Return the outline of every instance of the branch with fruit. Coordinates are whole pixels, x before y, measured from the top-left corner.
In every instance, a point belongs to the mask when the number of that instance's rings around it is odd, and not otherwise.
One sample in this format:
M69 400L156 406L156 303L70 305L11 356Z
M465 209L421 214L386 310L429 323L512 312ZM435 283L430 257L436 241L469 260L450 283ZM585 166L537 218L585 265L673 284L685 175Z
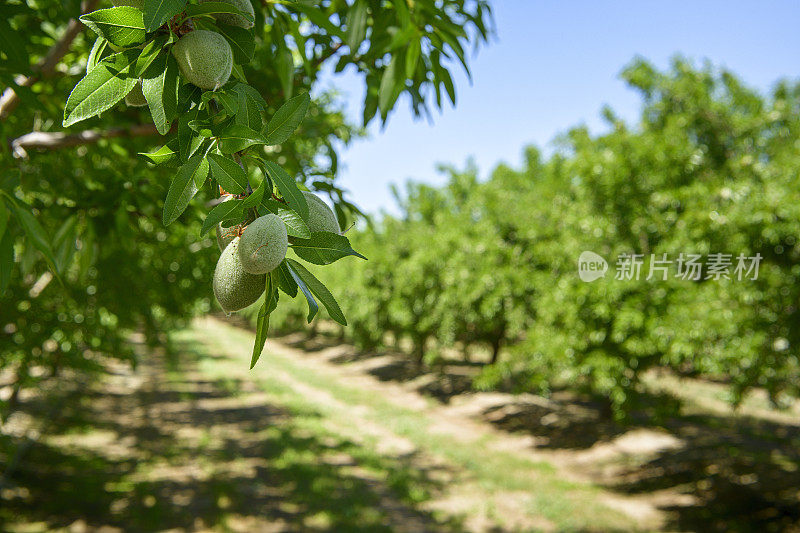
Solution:
M152 164L175 169L164 203L163 222L167 226L175 222L202 188L219 199L207 214L200 234L204 235L215 228L221 253L213 278L213 291L223 310L234 313L262 299L251 365L256 363L264 347L271 312L276 308L281 292L293 298L302 293L308 304L309 323L323 305L332 319L346 326L346 319L332 294L299 260L318 265L328 265L347 256L363 257L352 248L334 211L316 195L305 189L277 163L269 159L266 148L284 143L302 122L311 101L306 92L288 100L267 120L268 103L246 80L242 67L252 60L254 48L254 10L248 0L206 1L188 4L183 0L117 0L115 7L87 13L79 19L98 35L87 62L86 73L67 98L63 122L66 127L105 112L124 101L127 106L148 106L157 132L167 137L162 147L141 156ZM286 257L290 248L300 260Z

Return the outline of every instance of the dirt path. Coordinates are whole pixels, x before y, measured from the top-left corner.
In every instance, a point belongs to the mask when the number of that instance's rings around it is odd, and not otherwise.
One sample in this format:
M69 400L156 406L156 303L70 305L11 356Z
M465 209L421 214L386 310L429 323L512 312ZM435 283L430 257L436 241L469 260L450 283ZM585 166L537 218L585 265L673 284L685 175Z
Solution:
M16 441L42 422L36 417L60 407L55 427L32 445L7 486L0 487L0 530L9 531L414 531L600 531L642 529L707 530L744 530L759 515L766 531L790 530L796 519L797 483L792 481L800 435L791 419L772 414L766 419L695 416L658 427L619 427L603 419L592 405L569 398L467 392L458 376L409 371L407 359L390 355L363 357L344 344L310 342L295 335L270 341L256 369L248 370L253 334L209 316L173 336L178 351L172 355L144 350L138 369L106 361L110 374L91 386L75 383L49 395L23 398L24 410L3 429ZM8 441L0 440L0 464L9 457ZM83 394L81 402L64 401L77 393Z
M471 477L472 472L464 472L462 455L442 451L435 443L446 442L461 450L473 450L528 466L530 476L542 478L540 484L546 484L549 478L575 485L565 490L564 505L590 498L592 510L607 512L614 516L612 508L622 513L608 524L614 527L658 528L662 523L663 515L646 497L626 497L586 485L592 483L589 476L581 475L580 460L572 454L538 451L531 444L531 438L506 432L481 419L481 412L509 404L509 395L486 393L462 395L445 405L418 392L419 382L398 383L377 378L369 371L387 362L376 358L344 364L337 362L353 348L343 345L311 351L291 347L295 339L288 337L268 342L266 358L273 358L257 366L250 375L279 381L317 406L325 406L329 428L363 444L370 440L377 451L383 455L414 457L414 467L448 473L439 479L443 488L423 505L425 509L435 513L461 517L469 531L487 531L498 526L512 530L560 530L566 525L536 513L537 502L535 497L516 487L506 489L502 480L493 480L498 486L488 491ZM213 318L207 318L198 324L199 330L230 339L230 327ZM416 413L409 423L420 424L416 431L399 428L387 420L399 411ZM585 516L566 526L593 529L592 518ZM247 376L246 365L225 369L239 376ZM275 356L291 362L294 372L281 369L286 363L276 363ZM324 386L315 386L311 374L320 376ZM331 384L342 384L347 390L338 392Z
M641 408L630 425L618 425L596 406L572 396L556 394L550 399L528 394L480 393L464 389L457 373L434 374L408 371L409 358L392 355L366 357L333 340L308 341L303 335L292 335L268 343L269 350L304 370L280 379L320 403L336 403L328 385L314 388L305 377L312 372L325 376L323 382L344 384L361 392L357 397L343 393L349 417L378 438L378 446L388 452L395 448L418 454L435 451L427 460L475 473L464 457L442 452L442 441L492 456L547 466L553 470L545 477L592 486L591 502L597 506L618 511L629 520L616 520L607 527L722 531L755 528L767 531L800 531L800 482L796 476L800 463L800 402L787 411L771 410L758 392L735 411L725 402L723 385L654 375L655 388L685 401L680 414L662 415L654 396L653 405ZM598 524L565 522L559 513L536 512L548 506L525 491L550 490L530 483L521 490L505 490L500 480L487 496L484 483L472 483L456 476L424 508L466 515L469 529L482 530L499 524L512 529L554 529L594 527ZM440 436L433 442L388 420L395 409L416 411L427 436ZM382 401L391 404L391 408L375 406ZM566 490L562 499L575 501ZM584 513L606 512L595 508Z

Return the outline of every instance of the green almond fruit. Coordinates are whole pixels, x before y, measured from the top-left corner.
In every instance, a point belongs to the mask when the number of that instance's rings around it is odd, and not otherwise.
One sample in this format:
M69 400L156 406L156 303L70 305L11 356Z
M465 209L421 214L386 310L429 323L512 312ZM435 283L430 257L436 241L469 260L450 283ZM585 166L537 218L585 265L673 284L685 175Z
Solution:
M213 281L213 290L216 298L223 310L229 313L240 310L256 302L265 290L266 280L266 275L254 275L244 270L238 251L240 238L236 237L228 245L222 253L216 266Z
M244 269L251 274L264 274L272 271L282 262L286 255L288 248L288 236L284 222L276 214L268 214L258 218L246 227L243 231L238 249L240 259Z
M205 30L195 30L183 36L172 48L172 52L185 79L196 86L206 90L216 90L227 82L231 75L233 64L233 52L225 37L213 31Z
M332 209L320 198L316 195L307 191L302 191L305 197L309 208L308 228L313 232L325 231L340 234L340 229L339 224L336 216Z

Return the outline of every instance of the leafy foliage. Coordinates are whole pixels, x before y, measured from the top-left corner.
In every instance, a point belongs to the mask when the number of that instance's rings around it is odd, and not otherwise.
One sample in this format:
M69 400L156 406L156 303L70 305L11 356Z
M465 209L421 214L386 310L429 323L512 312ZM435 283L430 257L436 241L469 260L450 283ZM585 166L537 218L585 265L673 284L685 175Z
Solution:
M643 60L634 61L622 75L645 99L640 122L633 128L605 109L609 131L596 137L580 126L561 137L558 151L545 161L533 147L526 151L526 168L517 171L501 164L485 183L477 180L477 170L445 168L451 179L442 189L413 183L399 198L402 215L384 217L372 228L364 228L348 237L371 261L319 270L320 279L335 290L350 315L346 334L367 350L393 340L409 340L415 357L434 363L442 350L459 345L465 353L488 350L490 362L475 383L481 388L505 384L521 390L545 391L566 384L604 395L620 416L636 398L641 376L653 367L668 367L679 373L710 376L730 382L730 400L736 404L751 387L764 387L775 404L798 394L800 331L798 261L800 257L800 198L797 175L800 134L800 84L781 81L767 98L747 88L733 74L707 66L699 69L678 58L669 72L660 72ZM688 280L677 277L674 264L667 279L646 279L650 256L717 253L762 257L757 279L708 279ZM609 260L610 274L592 284L579 280L577 258L587 249ZM647 257L640 280L615 279L614 259L624 253L642 253ZM301 310L288 308L276 320L291 326Z
M306 224L307 207L301 190L324 190L334 203L343 228L361 214L335 181L338 165L337 148L361 132L345 121L332 95L313 90L324 63L337 60L339 70L353 64L371 87L384 70L383 60L404 51L387 37L401 27L416 31L428 54L435 49L464 48L469 39L486 40L490 12L484 1L446 0L443 10L431 9L433 2L399 3L358 2L361 52L350 51L345 43L347 1L256 3L253 29L225 25L214 15L235 13L248 22L254 18L229 4L180 0L144 0L142 7L120 6L81 14L79 1L46 1L0 5L0 79L20 104L16 109L3 103L0 126L8 147L2 152L0 210L0 323L6 343L0 369L10 373L15 392L66 369L92 370L92 358L102 353L133 359L134 355L126 340L131 330L142 330L149 343L167 343L162 331L212 306L208 298L217 246L203 233L220 221L229 229L271 211L285 221L290 239L303 241L309 256L330 261L355 253L345 237L332 235L333 244L311 234ZM186 83L170 51L180 37L197 29L217 32L231 45L234 61L232 79L215 91L205 91ZM297 262L295 269L285 262L270 278L269 297L253 359L258 358L278 288L295 298L300 288L315 311L317 297L329 311L339 309L331 293ZM123 105L123 99L139 82L148 105L139 109ZM433 64L422 59L415 74L419 87L434 79ZM54 142L25 148L14 144L32 130ZM457 25L455 41L435 36ZM147 122L163 137L160 142L140 135L154 135ZM74 26L79 15L87 27ZM93 129L78 133L77 126Z

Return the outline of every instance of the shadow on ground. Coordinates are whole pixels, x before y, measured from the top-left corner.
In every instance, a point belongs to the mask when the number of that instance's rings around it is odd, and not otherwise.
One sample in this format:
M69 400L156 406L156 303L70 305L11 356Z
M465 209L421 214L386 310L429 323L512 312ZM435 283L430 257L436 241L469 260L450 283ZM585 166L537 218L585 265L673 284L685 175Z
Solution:
M674 495L658 506L668 514L665 529L691 531L800 531L800 424L783 423L735 414L681 414L681 401L667 393L641 394L628 422L620 423L614 420L605 402L563 391L547 399L537 397L530 401L509 396L502 404L495 404L482 410L481 417L496 427L512 433L531 435L540 449L588 454L593 449L612 446L616 440L639 428L667 435L680 442L679 446L621 454L587 467L594 468L593 481L620 493L655 497L667 491ZM366 372L383 381L413 382L415 390L448 404L453 398L474 392L470 383L481 366L454 360L431 368L421 366L407 356L396 352L363 353L353 348L328 359L335 363L347 363L377 359L379 364L370 365ZM319 335L309 339L294 335L284 339L288 345L305 351L316 352L339 345L338 339Z
M438 520L418 505L439 488L424 469L416 468L414 457L365 456L355 442L307 429L321 414L311 411L291 412L264 401L263 394L236 380L210 381L184 373L169 372L163 358L147 357L136 373L142 382L103 382L84 392L79 402L67 402L58 396L32 398L21 407L35 418L63 400L63 406L47 437L32 445L0 491L0 530L36 522L48 530L71 526L84 529L111 527L126 531L217 528L236 531L325 530L458 531L459 522ZM6 466L20 440L0 439L0 465ZM183 345L181 354L197 358L198 346Z

